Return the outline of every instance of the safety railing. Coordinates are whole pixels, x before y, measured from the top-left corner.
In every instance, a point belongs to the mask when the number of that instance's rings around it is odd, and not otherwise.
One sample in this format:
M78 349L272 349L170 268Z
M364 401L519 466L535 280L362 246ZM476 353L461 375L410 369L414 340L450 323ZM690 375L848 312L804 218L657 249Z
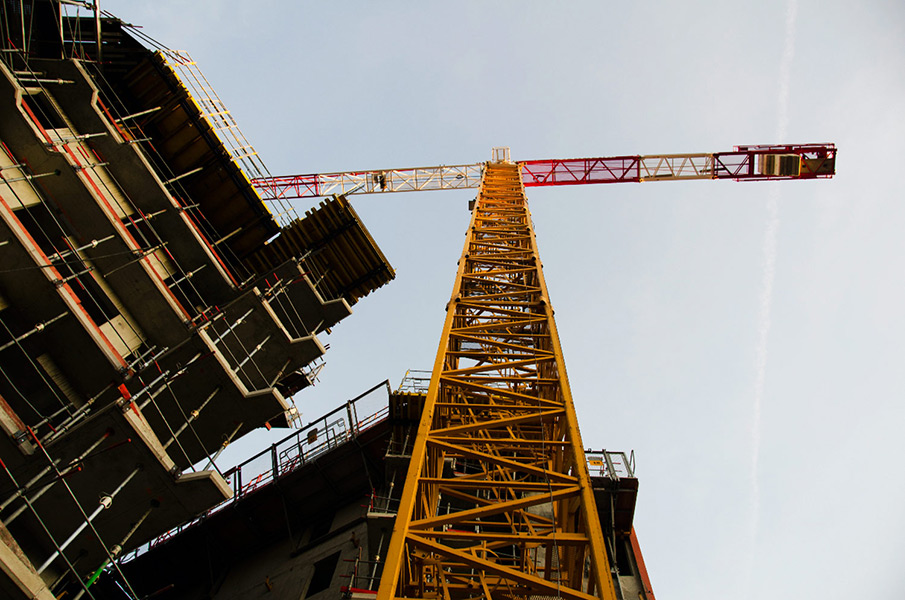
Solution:
M415 437L414 432L410 431L395 431L387 446L386 457L410 457L414 444Z
M427 394L432 372L425 370L408 369L396 390L397 393L404 393Z
M510 147L493 147L492 150L492 160L497 163L504 162L510 162Z
M183 85L202 116L208 122L234 162L249 180L271 176L257 152L242 132L231 113L193 59L187 52L168 48L159 50L161 56ZM300 217L292 205L278 198L267 198L276 219L282 227Z
M378 560L363 560L362 555L362 550L360 546L356 558L347 558L342 561L346 564L345 573L338 576L347 582L341 586L341 598L348 599L355 597L364 597L372 595L376 596L376 588L379 581L377 574L378 568L382 562Z
M617 480L621 478L634 478L634 451L632 450L628 455L624 452L620 451L595 450L588 449L586 452L586 459L591 477L607 477L611 479Z
M348 583L341 586L340 590L342 599L361 598L373 595L376 599L377 590L375 589L379 583L379 578L376 574L377 568L383 565L381 561L372 561L356 559L344 559L344 563L349 563L347 567L348 572L339 576L342 580L348 580Z
M373 393L382 388L390 391L389 381L385 380L358 396L289 435L273 445L223 473L234 493L233 497L209 509L195 519L179 526L161 535L124 556L121 562L127 562L209 517L224 507L269 484L278 478L298 469L384 420L388 417L387 398Z
M396 498L388 495L380 495L373 489L369 499L368 510L368 514L391 514L395 515L398 511L400 502L400 498Z

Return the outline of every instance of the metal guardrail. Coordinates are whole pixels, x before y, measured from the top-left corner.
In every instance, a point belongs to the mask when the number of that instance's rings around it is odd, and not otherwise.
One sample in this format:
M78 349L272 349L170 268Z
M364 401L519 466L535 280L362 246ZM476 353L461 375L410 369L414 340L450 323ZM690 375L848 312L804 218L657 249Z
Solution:
M160 47L158 51L161 57L183 85L189 98L212 129L214 133L230 156L233 163L238 166L250 184L251 180L270 177L270 174L257 152L240 129L236 120L200 69L195 60L185 51ZM280 197L268 197L263 199L282 228L300 217L293 205Z
M194 519L167 532L123 556L122 562L127 562L204 520L228 505L242 498L248 494L301 467L386 419L389 411L386 399L371 394L384 387L390 393L389 381L385 380L353 399L289 435L273 445L223 473L224 477L234 492L234 496L206 511Z
M628 455L624 452L620 451L594 450L588 449L586 452L586 458L589 470L591 476L602 477L607 477L611 479L617 480L621 478L634 478L634 451L632 450Z
M408 369L396 390L397 393L407 393L426 394L430 383L432 371L422 370Z

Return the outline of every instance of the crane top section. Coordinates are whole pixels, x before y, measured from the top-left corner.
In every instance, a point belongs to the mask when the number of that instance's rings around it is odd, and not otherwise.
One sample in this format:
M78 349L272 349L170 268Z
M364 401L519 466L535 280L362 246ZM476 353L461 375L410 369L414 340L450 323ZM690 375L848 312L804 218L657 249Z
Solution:
M835 174L836 146L830 143L817 144L736 146L732 151L711 153L641 155L589 158L529 160L518 162L523 184L527 187L538 186L685 180L700 179L773 180L828 178ZM471 164L267 177L251 179L264 200L274 200L356 194L472 188L479 188L484 163ZM493 162L510 162L508 148L493 148Z

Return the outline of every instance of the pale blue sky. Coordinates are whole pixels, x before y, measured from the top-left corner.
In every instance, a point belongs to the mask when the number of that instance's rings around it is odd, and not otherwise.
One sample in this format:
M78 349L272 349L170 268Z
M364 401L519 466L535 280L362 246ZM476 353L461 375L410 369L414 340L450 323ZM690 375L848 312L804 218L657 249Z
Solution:
M168 46L192 53L274 175L486 161L492 146L509 145L517 159L728 150L736 144L834 142L840 147L838 176L832 181L776 183L692 182L530 189L529 197L586 447L635 450L641 486L635 523L656 594L661 598L900 598L905 584L905 478L901 475L905 444L905 273L905 216L898 145L905 139L905 9L899 2L797 1L788 39L789 3L425 2L101 2ZM469 191L358 197L353 203L397 270L397 281L361 302L325 341L332 344L320 384L296 399L309 420L387 377L396 383L406 369L431 366L468 218ZM771 297L764 298L765 237L771 218L776 228ZM759 421L755 391L765 300L769 317ZM781 140L783 52L789 50L786 137ZM236 457L269 441L236 443ZM769 212L770 195L778 193L775 218Z

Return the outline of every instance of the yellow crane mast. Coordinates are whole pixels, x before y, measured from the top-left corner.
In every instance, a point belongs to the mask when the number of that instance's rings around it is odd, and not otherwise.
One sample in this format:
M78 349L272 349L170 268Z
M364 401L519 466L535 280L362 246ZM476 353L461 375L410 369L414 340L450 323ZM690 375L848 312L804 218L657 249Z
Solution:
M423 413L377 596L379 600L402 598L616 598L576 416L518 164L506 161L486 164L451 297Z

